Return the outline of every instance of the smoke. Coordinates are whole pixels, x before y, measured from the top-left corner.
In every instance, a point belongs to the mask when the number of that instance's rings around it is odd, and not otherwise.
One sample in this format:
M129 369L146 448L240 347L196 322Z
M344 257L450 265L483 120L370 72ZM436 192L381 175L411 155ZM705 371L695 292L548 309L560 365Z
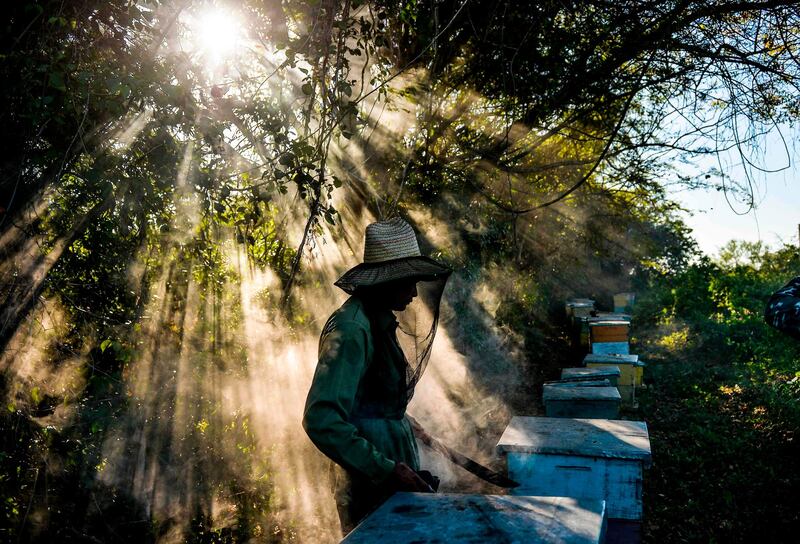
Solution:
M312 446L301 427L303 405L316 364L318 335L329 314L347 299L333 284L337 276L361 260L364 227L381 217L400 193L397 156L415 156L426 109L434 112L445 128L431 131L429 154L445 165L455 119L487 133L489 107L469 92L456 101L417 105L397 97L386 103L376 95L362 109L367 127L362 136L333 146L334 168L348 184L334 195L341 222L316 229L303 257L303 271L294 290L288 315L280 310L283 281L274 271L253 265L231 229L223 227L198 234L204 220L200 197L194 193L195 147L187 142L175 179L174 223L153 247L154 255L140 255L130 266L130 283L149 284L141 293L142 313L130 328L129 345L98 347L105 341L89 333L53 366L53 354L70 323L56 299L40 300L42 283L77 233L93 220L91 215L80 216L67 233L42 253L38 239L3 239L4 258L2 273L24 279L3 293L8 304L2 316L16 315L22 306L38 306L22 325L10 324L13 337L0 362L9 380L5 401L34 410L48 394L61 404L40 423L103 437L81 476L92 499L83 514L104 516L125 498L130 508L123 518L108 518L104 523L121 533L121 520L154 532L159 542L184 542L192 536L208 535L273 542L336 542L341 537L329 480L330 462ZM440 253L456 269L444 294L439 327L430 362L408 411L433 435L479 461L497 467L493 447L513 413L536 413L535 394L525 373L536 363L524 349L528 338L497 320L516 295L535 308L544 305L536 278L515 266L483 262L474 246L498 241L472 199L462 203L450 195L438 209L404 200L402 209L413 222L427 251ZM514 244L543 258L555 277L574 265L568 261L587 251L564 249L588 223L589 214L566 205L515 220ZM421 447L423 464L443 479L443 491L498 491ZM494 195L520 195L528 182L524 175L510 178L489 161L453 167L474 170L478 181ZM290 248L299 245L308 210L302 201L289 195L274 200ZM569 150L564 142L545 145L543 133L514 124L508 136L520 145L540 148L538 160L547 162ZM114 355L123 370L88 394L94 358ZM129 146L151 118L147 111L128 120L116 134L117 146ZM91 421L107 403L103 428L93 429ZM83 393L91 397L92 413L77 402ZM408 74L395 83L409 85L423 74ZM594 269L597 286L613 274ZM46 507L36 504L42 525L46 522ZM519 205L541 196L526 194ZM567 173L580 174L580 164ZM617 234L612 243L625 244Z

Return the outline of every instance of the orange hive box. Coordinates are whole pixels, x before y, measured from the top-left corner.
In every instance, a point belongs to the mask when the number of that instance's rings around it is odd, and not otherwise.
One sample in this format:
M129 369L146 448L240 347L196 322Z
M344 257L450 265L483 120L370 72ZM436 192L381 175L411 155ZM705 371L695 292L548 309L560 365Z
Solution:
M628 342L629 323L622 321L600 321L598 322L590 322L589 325L591 342L595 343L612 342Z

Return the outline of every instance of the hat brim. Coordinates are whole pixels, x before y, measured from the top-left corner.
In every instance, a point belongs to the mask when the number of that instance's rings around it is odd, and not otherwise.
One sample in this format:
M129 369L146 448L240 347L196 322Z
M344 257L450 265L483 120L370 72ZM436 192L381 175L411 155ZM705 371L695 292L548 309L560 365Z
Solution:
M422 256L414 256L377 263L369 264L362 263L345 272L334 284L349 294L353 294L358 287L367 287L405 278L436 279L448 276L453 270L428 257Z

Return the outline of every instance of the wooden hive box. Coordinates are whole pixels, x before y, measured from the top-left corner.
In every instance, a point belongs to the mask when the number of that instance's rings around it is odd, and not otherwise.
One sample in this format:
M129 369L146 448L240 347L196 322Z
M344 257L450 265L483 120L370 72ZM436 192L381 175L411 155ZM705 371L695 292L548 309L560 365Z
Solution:
M564 387L549 385L545 385L543 389L543 400L547 417L557 418L579 418L602 419L618 419L621 397L616 387L609 386L605 387Z
M611 366L603 366L594 368L566 368L562 369L561 376L562 380L576 381L587 380L608 379L611 386L617 386L621 372L619 367Z
M600 499L582 499L558 497L458 494L396 493L370 515L342 540L342 544L400 544L449 543L480 544L501 542L535 544L599 544L605 542L606 522L605 502Z
M593 353L585 356L584 361L585 368L601 368L617 366L620 371L620 377L617 385L623 387L641 387L643 383L643 372L645 364L636 354L601 354Z
M629 321L604 319L600 320L596 318L589 320L590 339L593 343L598 342L629 342L629 331L630 325Z
M511 492L516 495L565 496L605 500L609 519L628 520L642 520L642 488L643 470L651 464L651 449L647 427L645 422L596 419L576 419L515 416L511 421L497 444L498 451L507 457L508 476L522 485Z

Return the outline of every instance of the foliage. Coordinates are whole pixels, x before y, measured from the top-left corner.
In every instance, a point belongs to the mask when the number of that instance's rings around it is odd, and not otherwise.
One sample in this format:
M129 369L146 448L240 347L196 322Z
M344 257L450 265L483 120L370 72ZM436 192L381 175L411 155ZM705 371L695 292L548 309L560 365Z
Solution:
M800 253L791 245L772 252L756 246L758 259L743 264L726 258L730 250L748 245L735 242L724 249L720 265L704 259L673 276L653 278L652 288L637 305L635 318L640 327L650 319L651 328L641 336L648 356L649 389L642 397L642 413L651 429L655 463L645 480L646 529L650 540L704 540L720 542L791 541L800 522L792 505L794 493L800 483L791 466L797 454L796 435L800 427L800 365L800 346L795 340L774 330L762 320L767 297L800 271Z
M453 309L475 318L476 330L501 329L526 362L511 403L523 408L523 393L551 375L569 352L563 333L563 299L578 293L604 300L620 289L652 290L640 307L664 321L686 319L693 327L666 347L696 338L704 355L745 362L755 377L788 372L790 361L769 359L753 331L768 335L754 307L785 269L778 254L734 245L718 264L700 258L663 185L672 173L664 152L706 153L754 141L765 126L797 116L797 2L633 1L546 2L381 0L248 2L31 0L8 4L0 35L0 74L4 82L0 173L0 355L16 362L14 349L40 343L44 374L56 377L75 369L67 388L45 390L41 379L10 364L0 372L0 390L9 410L2 412L3 528L19 540L154 540L176 533L203 541L293 538L293 520L285 518L271 483L272 466L259 457L246 414L222 412L222 400L202 398L202 387L183 397L172 376L190 359L192 384L214 384L217 377L245 377L252 364L243 345L243 267L230 257L241 250L253 268L278 281L256 296L272 319L287 317L292 334L317 326L310 314L320 306L294 292L318 277L305 265L320 239L331 241L349 256L356 234L345 231L367 217L423 211L452 236L453 248L439 248L459 270L460 290ZM141 442L157 467L177 470L197 461L197 479L171 480L171 486L193 499L190 526L155 517L129 494L132 484L107 483L102 448L111 433L126 431L128 454ZM210 8L237 14L243 46L222 61L199 40L197 24ZM211 513L213 498L235 506L240 515L222 527ZM471 296L475 286L486 286L498 303L485 315ZM460 335L461 347L480 352L487 336ZM149 405L131 388L144 380L158 395ZM152 365L146 377L131 375L144 360ZM44 324L54 307L57 323L49 330ZM675 114L690 120L673 132ZM743 265L743 255L758 259L757 266ZM475 364L474 373L485 376L492 370ZM186 417L170 428L179 407ZM197 483L197 493L180 486Z

